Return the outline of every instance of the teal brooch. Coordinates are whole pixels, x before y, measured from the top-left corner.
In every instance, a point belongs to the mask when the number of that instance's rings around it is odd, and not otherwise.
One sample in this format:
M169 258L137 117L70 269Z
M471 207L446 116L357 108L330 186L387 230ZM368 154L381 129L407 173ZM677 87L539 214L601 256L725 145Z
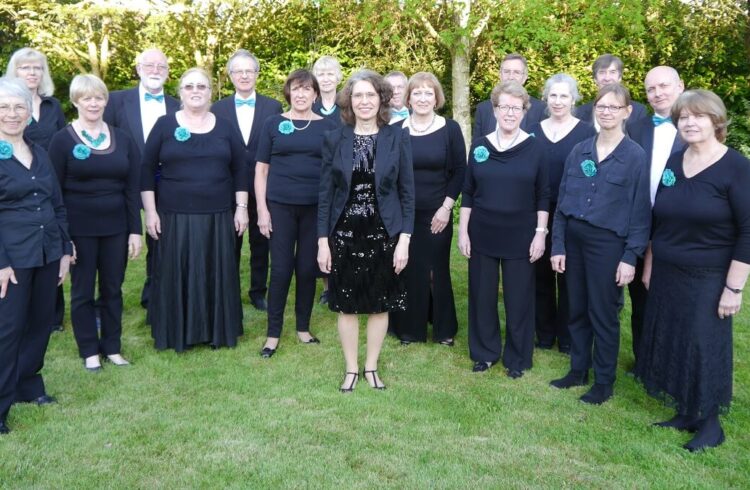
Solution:
M580 164L583 174L587 177L594 177L597 173L597 168L595 163L591 160L585 160Z
M87 146L83 144L76 144L73 149L72 153L75 158L79 160L84 160L88 159L91 154L91 149Z
M3 160L10 159L13 154L13 148L12 144L4 140L0 140L0 159Z
M281 134L288 135L293 133L295 129L294 126L291 121L287 120L284 120L279 124L278 129Z
M474 149L473 154L474 158L477 163L482 163L486 161L489 157L489 153L488 149L484 146L479 146Z
M671 187L675 185L676 181L676 177L674 173L671 169L665 169L662 175L661 181L663 185L667 187Z
M174 136L177 141L182 142L186 141L191 137L191 133L190 132L187 128L180 126L175 129Z

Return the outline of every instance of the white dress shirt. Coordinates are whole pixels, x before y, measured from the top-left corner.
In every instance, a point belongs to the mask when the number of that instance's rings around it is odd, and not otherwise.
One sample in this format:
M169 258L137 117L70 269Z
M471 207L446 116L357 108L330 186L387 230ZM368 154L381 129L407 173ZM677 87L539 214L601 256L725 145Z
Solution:
M240 106L235 106L236 114L239 125L245 145L248 145L254 118L255 108L247 105L242 105ZM256 94L254 90L253 93L246 99L242 98L239 94L235 93L235 100L249 100L256 99Z
M670 122L666 122L654 127L653 147L651 158L650 187L650 195L652 206L653 206L657 189L662 177L667 161L670 156L672 147L677 133L676 127Z
M139 99L141 119L143 130L144 143L146 141L157 119L166 114L166 104L165 100L159 101L153 99L148 101L145 100L145 95L147 91L142 84L139 84ZM153 95L164 95L163 92Z

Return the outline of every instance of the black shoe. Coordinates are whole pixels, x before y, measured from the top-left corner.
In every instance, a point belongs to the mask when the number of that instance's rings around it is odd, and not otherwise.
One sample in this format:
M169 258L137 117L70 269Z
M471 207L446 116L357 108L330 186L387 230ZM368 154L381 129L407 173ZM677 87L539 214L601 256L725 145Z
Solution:
M346 381L346 377L350 375L353 376L351 383L346 387L341 387L340 390L343 393L351 393L354 389L357 383L358 378L359 374L356 372L346 372L344 382Z
M666 421L653 423L652 425L656 427L667 428L673 428L680 431L691 432L696 432L698 429L698 425L696 421L691 417L686 416L677 414L672 418Z
M507 376L513 379L517 379L523 376L523 371L521 370L512 369L508 369L506 373Z
M400 343L402 346L406 346L411 345L412 342L408 340L401 339L400 342Z
M699 424L698 430L695 436L687 443L682 447L691 452L698 452L702 450L719 446L725 441L725 435L719 422L718 415L713 415L702 420Z
M51 331L54 332L62 332L64 329L62 324L57 324L59 325L55 325L51 326Z
M57 403L57 400L53 397L45 394L32 401L32 403L36 403L39 407L40 406Z
M454 339L450 338L446 339L445 339L438 341L438 344L450 347L454 347L455 346L455 342Z
M583 386L588 384L588 371L583 372L571 370L562 378L551 381L550 385L556 388L562 389L566 389L577 386Z
M270 358L276 353L276 349L273 349L268 347L264 347L260 352L260 356L263 358Z
M320 344L320 340L314 336L311 335L310 339L306 341L304 341L300 339L300 342L304 344Z
M363 370L363 376L370 386L375 389L382 390L386 389L386 386L382 382L378 384L377 370ZM373 383L371 385L367 377L367 374L371 374Z
M613 384L601 384L595 383L587 393L580 397L580 400L585 403L599 405L605 402L613 396Z
M475 372L482 372L486 371L492 366L492 362L480 361L476 361L473 366L472 371Z
M570 353L571 348L570 344L559 344L558 347L559 352L564 354L569 355Z
M0 435L3 435L8 434L11 432L9 427L8 427L4 421L0 421Z
M267 304L266 299L261 297L262 298L258 298L252 299L251 297L251 303L253 307L257 310L262 311L267 311Z
M550 350L554 347L552 343L542 342L540 341L535 344L535 348L542 350Z
M329 298L329 292L326 288L326 290L323 290L320 296L319 300L319 304L324 305L328 304Z

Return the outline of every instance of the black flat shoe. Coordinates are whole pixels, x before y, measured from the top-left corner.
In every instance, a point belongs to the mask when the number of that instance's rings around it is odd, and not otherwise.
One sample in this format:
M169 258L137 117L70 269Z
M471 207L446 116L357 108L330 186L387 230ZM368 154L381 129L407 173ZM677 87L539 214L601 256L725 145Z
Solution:
M8 427L4 421L0 421L0 435L5 435L10 433L11 432L9 427Z
M256 299L251 299L251 303L253 307L257 310L262 311L267 311L267 303L265 298L258 298Z
M346 372L345 375L344 382L346 381L346 377L350 375L353 376L351 383L346 387L341 387L340 390L341 393L352 393L357 383L359 375L357 372Z
M577 386L583 386L588 384L588 371L583 372L575 371L571 370L562 378L551 381L550 384L552 386L559 389L566 389Z
M705 418L698 423L698 430L694 437L682 447L691 452L698 452L721 445L725 440L725 435L721 426L717 415L713 415Z
M595 383L588 392L581 396L580 399L584 403L596 405L601 405L613 396L613 384L601 384Z
M411 344L413 342L406 340L402 340L404 339L400 340L400 344L403 346L407 346Z
M522 370L511 369L507 369L506 374L507 376L513 379L517 379L522 377L524 373L523 372Z
M446 346L451 347L455 346L455 342L454 339L450 338L452 339L445 339L438 341L438 344Z
M260 352L260 356L263 358L270 358L276 353L276 349L273 349L268 347L264 347Z
M300 342L304 344L320 344L320 340L314 336L310 336L312 337L310 339L305 341L300 339Z
M675 415L674 417L666 421L653 423L652 425L656 427L667 428L673 428L680 431L689 432L696 432L698 429L698 424L694 419L684 415Z
M558 351L561 353L568 355L570 354L571 347L570 344L559 344L558 347Z
M483 372L488 370L492 366L491 362L480 361L476 361L473 366L472 371L475 372Z
M363 370L363 377L373 389L383 390L387 387L383 384L378 384L378 379L376 375L378 370ZM367 377L367 374L371 374L373 383L371 385Z
M40 406L57 403L57 400L53 397L45 394L32 401L32 403L36 403L39 407Z

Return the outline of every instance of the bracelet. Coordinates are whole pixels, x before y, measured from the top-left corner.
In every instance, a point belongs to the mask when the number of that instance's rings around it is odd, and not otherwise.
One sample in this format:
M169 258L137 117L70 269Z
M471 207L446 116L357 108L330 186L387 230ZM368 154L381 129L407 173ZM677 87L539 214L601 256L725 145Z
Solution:
M725 285L725 288L729 290L735 294L740 294L742 293L742 289L740 287L739 289L733 288L727 285Z
M401 233L401 235L406 237L410 239L412 235L408 233Z
M237 203L236 206L240 208L244 208L246 209L248 208L248 204L246 203Z
M545 235L549 233L548 229L544 227L537 227L536 229L535 227L535 232L544 232L545 234Z
M452 212L452 208L445 205L442 205L441 207L446 210L450 213Z

